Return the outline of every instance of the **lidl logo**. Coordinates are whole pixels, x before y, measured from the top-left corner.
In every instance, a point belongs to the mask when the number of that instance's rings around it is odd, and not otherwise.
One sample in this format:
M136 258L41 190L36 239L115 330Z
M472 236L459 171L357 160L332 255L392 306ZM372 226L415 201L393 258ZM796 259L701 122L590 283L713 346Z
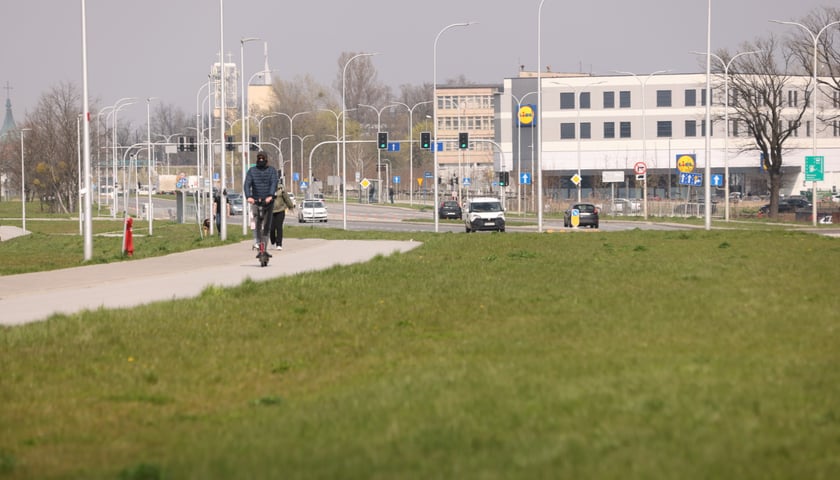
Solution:
M519 127L530 127L534 125L535 119L535 105L521 105L518 111Z
M696 163L694 154L682 154L677 156L677 161L676 163L678 171L682 173L690 173L694 170Z

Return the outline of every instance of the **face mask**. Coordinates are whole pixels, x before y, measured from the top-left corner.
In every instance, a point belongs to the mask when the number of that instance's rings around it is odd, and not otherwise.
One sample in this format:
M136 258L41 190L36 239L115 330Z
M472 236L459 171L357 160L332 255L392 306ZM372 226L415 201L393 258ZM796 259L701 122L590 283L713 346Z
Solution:
M257 166L261 167L265 167L267 164L267 159L262 157L261 157L257 159Z

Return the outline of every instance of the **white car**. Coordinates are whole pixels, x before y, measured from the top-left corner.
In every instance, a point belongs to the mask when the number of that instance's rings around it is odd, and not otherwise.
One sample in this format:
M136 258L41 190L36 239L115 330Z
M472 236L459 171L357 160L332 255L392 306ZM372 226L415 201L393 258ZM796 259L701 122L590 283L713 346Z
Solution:
M298 209L298 220L300 223L311 222L327 222L327 209L325 203L320 200L310 200L308 199L303 201L302 205Z

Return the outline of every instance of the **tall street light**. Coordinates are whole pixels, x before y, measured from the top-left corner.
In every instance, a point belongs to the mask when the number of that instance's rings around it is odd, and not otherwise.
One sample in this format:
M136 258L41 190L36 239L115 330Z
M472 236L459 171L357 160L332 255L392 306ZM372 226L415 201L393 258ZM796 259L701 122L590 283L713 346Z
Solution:
M377 202L381 204L382 202L382 196L381 161L381 149L377 148ZM390 105L386 105L379 109L371 105L359 104L360 107L364 107L372 109L377 115L377 133L381 132L381 114L385 109L390 107Z
M249 130L246 126L246 123L248 105L246 100L247 92L245 80L244 48L246 43L259 40L257 37L242 37L240 40L240 80L241 102L241 166L243 183L247 172L246 168L248 149L244 146L249 145L246 140L249 134ZM243 214L241 224L243 235L247 235L247 226L246 215ZM251 123L247 123L248 128Z
M342 71L342 133L341 137L342 145L342 176L341 183L343 192L343 229L347 231L347 213L346 190L346 110L346 74L347 68L353 60L361 57L374 56L379 53L359 53L348 59L344 65Z
M413 113L414 109L421 105L433 103L432 101L425 101L416 103L414 106L410 107L406 104L398 101L391 102L396 105L401 105L407 108L409 115L409 122L408 126L409 132L410 145L409 154L410 152L409 167L410 205L413 205L413 184L414 180L413 173Z
M112 145L112 150L113 170L112 170L114 186L113 205L112 218L115 218L118 205L116 190L118 155L118 112L123 108L134 104L137 99L134 97L119 99L112 112L113 116ZM125 190L126 186L124 185L121 187ZM128 103L120 103L125 101ZM127 193L124 190L123 194Z
M25 157L24 132L31 131L31 128L20 128L21 150L21 189L22 211L22 229L26 232L26 205L25 182Z
M817 129L817 107L818 81L817 77L818 63L818 43L820 35L830 27L834 25L840 24L840 20L831 22L826 25L815 34L809 28L802 24L796 22L771 20L772 22L780 24L797 26L801 28L810 35L813 42L813 63L812 67L813 75L812 81L813 87L811 98L812 102L812 127L811 131L812 135L812 155L816 157L817 149L817 139L816 135ZM812 216L813 226L817 226L817 208L818 204L817 197L817 186L816 181L813 182L812 205Z
M151 237L153 233L153 220L154 218L153 211L151 177L151 172L153 156L153 152L151 140L150 117L150 104L154 97L150 97L146 99L147 107L147 161L147 195L148 233Z
M543 206L542 183L542 162L543 156L542 133L542 84L541 43L541 26L542 8L545 0L540 0L538 11L537 42L537 55L538 59L537 76L537 107L538 111L537 130L538 156L537 160L538 164L537 169L537 189L538 205L537 209L538 225L538 232L543 232Z
M725 200L725 221L730 221L730 199L729 160L728 139L730 135L729 112L729 89L728 85L729 71L730 67L738 57L744 55L761 53L761 50L741 52L730 58L728 62L724 61L721 57L713 53L709 52L704 53L700 52L691 52L700 55L710 55L722 63L724 74L724 90L725 110L724 114L725 120L724 157L724 180L725 186L724 190Z
M289 164L290 166L291 188L291 192L294 193L294 189L295 185L294 180L294 167L293 144L292 138L294 135L293 124L296 117L300 115L311 113L310 111L302 111L291 115L281 112L272 112L272 115L284 116L289 120L290 126L290 135L289 133L290 143L289 147L290 151L290 160ZM301 174L303 173L301 167Z
M93 250L92 227L92 198L91 177L90 144L90 112L89 101L87 49L86 18L86 1L82 0L82 82L82 88L83 92L82 105L84 109L83 146L83 150L84 164L83 168L84 182L84 194L83 207L85 212L84 225L84 244L83 248L84 260L88 261L92 259Z
M340 153L338 145L338 141L340 140L340 134L339 117L343 112L336 113L335 111L328 109L320 109L318 110L328 112L334 115L336 123L336 132L335 136L336 142L336 177L340 176Z
M517 129L517 207L518 211L521 215L522 210L521 201L521 186L522 180L521 171L521 154L522 150L521 141L521 132L522 122L519 116L522 109L522 105L527 97L533 94L537 94L537 91L531 91L523 95L521 99L512 94L510 95L517 103L516 121ZM530 126L533 127L533 117ZM531 145L532 151L533 153L533 145Z
M439 201L438 197L439 193L438 182L438 154L437 109L438 102L437 95L437 48L439 40L442 34L450 29L458 27L468 27L476 22L463 22L448 25L439 31L434 40L433 53L433 127L432 142L434 173L433 183L434 185L434 218L435 232L439 232Z
M615 73L633 76L641 85L642 109L642 162L647 164L646 141L646 84L655 75L668 72L671 70L660 70L652 73L643 79L634 73L632 72L619 71ZM646 220L648 217L647 192L647 181L646 178L643 187L643 215ZM707 103L709 103L711 99L707 99ZM710 128L708 124L706 128Z

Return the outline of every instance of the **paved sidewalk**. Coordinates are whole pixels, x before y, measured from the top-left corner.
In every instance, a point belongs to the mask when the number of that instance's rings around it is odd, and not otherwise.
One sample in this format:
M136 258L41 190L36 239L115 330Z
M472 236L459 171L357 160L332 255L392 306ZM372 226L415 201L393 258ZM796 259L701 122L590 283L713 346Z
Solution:
M220 247L198 249L166 256L107 264L100 264L53 271L4 276L0 276L0 325L16 325L43 320L55 313L72 313L100 308L124 308L164 300L191 298L197 296L207 287L213 285L226 287L239 285L248 278L258 281L309 271L367 261L378 255L389 255L396 252L406 252L420 245L421 242L302 239L286 238L283 251L271 251L273 257L267 267L261 268L249 241Z

